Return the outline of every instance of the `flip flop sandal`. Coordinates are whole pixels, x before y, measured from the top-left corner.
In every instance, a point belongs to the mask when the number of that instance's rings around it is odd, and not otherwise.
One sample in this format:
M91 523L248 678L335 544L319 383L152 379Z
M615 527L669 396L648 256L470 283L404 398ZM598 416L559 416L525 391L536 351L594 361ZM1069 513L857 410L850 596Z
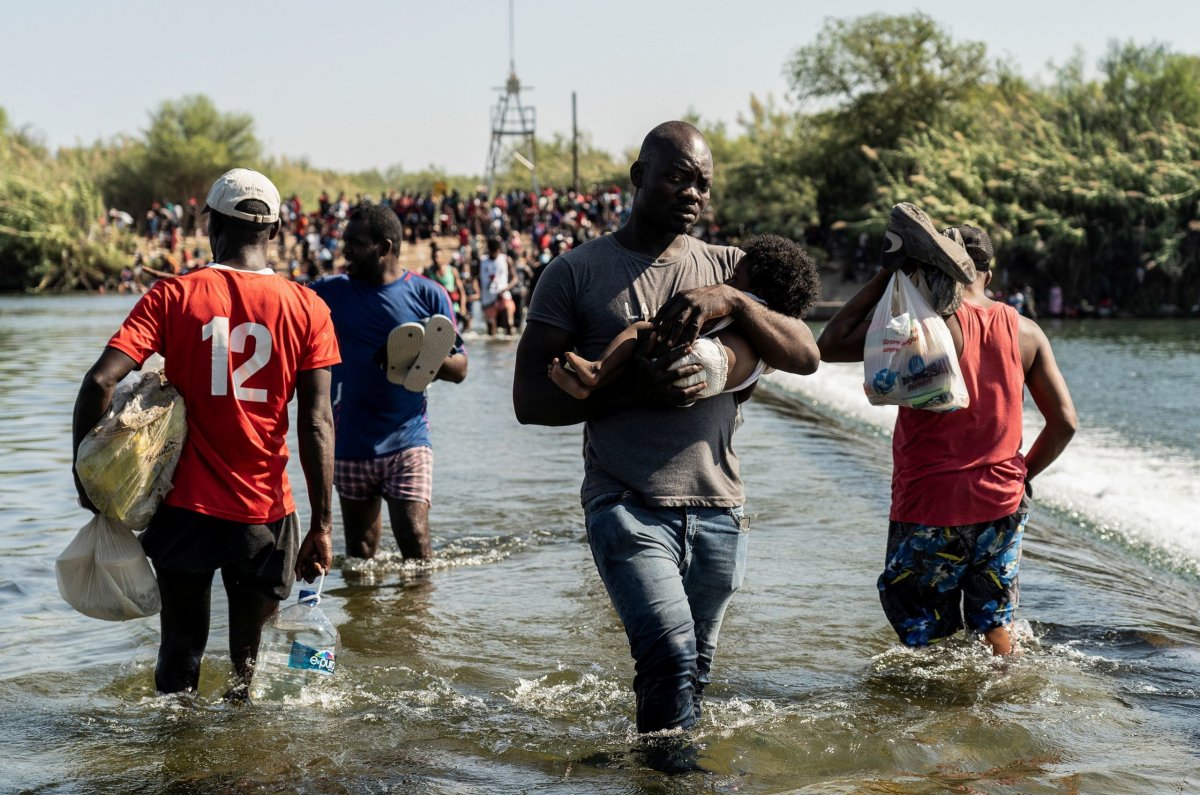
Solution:
M389 382L398 385L404 385L408 373L421 352L426 331L422 324L415 322L409 322L396 327L389 334L387 342L386 374Z
M434 379L444 360L452 352L457 334L453 321L446 316L435 314L429 318L424 327L424 336L420 351L403 381L404 388L413 392L423 392Z

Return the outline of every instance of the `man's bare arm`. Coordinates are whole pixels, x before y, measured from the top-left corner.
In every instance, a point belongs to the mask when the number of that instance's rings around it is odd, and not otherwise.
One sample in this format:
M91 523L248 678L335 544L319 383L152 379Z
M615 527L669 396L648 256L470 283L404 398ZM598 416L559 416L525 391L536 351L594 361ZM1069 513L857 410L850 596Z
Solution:
M330 395L331 373L329 367L302 371L297 376L297 420L296 427L300 462L305 477L311 510L310 527L302 542L296 562L296 575L311 583L317 575L328 571L332 563L332 488L334 461L334 434Z
M1077 428L1077 415L1066 382L1058 367L1048 339L1038 325L1030 319L1021 317L1019 328L1019 339L1025 374L1025 383L1035 403L1045 420L1045 425L1026 454L1027 480L1032 479L1046 469L1063 451L1072 438Z
M442 380L454 383L460 383L464 381L467 375L468 367L468 360L465 353L454 353L447 357L443 362L438 372L435 376L436 380Z
M575 424L586 420L593 410L589 400L583 401L573 398L553 383L546 374L553 359L574 348L574 339L572 334L556 326L531 319L527 323L518 344L513 385L513 400L516 417L520 423L554 426Z
M656 315L654 323L658 336L668 348L695 342L705 324L713 319L731 315L739 330L766 364L778 370L805 375L815 372L820 360L820 352L809 327L802 320L774 312L730 285L722 284L681 291L671 298Z
M88 497L74 469L74 463L77 457L79 445L87 434L108 411L116 385L129 373L139 367L138 363L126 354L112 347L106 347L100 356L85 376L79 390L73 412L73 434L72 471L81 506L96 513L96 508Z
M839 309L826 325L817 341L823 362L858 362L863 360L866 336L874 309L882 297L892 273L882 269Z

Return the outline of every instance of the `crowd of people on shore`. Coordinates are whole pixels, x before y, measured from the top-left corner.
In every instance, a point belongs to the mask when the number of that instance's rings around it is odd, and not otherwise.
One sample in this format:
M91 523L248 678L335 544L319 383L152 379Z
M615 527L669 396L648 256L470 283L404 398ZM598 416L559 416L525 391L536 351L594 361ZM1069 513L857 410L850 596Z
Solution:
M483 189L468 197L454 189L443 195L406 191L373 195L321 192L316 208L306 209L297 194L281 201L279 213L281 228L268 257L272 269L297 283L313 282L338 271L344 264L343 239L347 223L354 209L373 205L389 207L403 223L409 266L442 284L450 295L461 331L470 327L475 317L484 317L488 334L513 335L519 331L529 297L543 268L559 255L598 236L613 232L626 220L629 194L615 185L583 191L547 187L537 191L510 191L489 197ZM195 197L183 202L154 202L139 228L143 244L115 283L105 289L123 293L143 294L156 280L191 272L208 264L211 256L203 239L204 219ZM133 227L133 217L114 209L109 213L114 225Z
M464 330L491 305L490 281L480 282L489 240L499 240L506 265L498 275L509 279L496 321L485 323L489 334L513 335L519 330L528 300L541 270L562 252L619 228L627 219L630 194L614 184L585 191L546 187L537 192L514 190L489 196L483 188L466 197L456 189L443 193L392 190L378 195L322 191L314 208L306 208L298 195L293 194L280 205L281 230L269 259L273 270L302 284L336 272L342 265L342 238L349 215L355 207L376 204L392 208L404 226L406 243L414 252L406 260L431 279L433 272L450 294ZM158 279L189 272L208 263L210 256L204 238L203 207L194 198L153 202L140 223L129 214L114 208L107 215L112 227L137 231L140 244L131 262L111 282L99 285L102 292L142 294ZM1062 286L1054 281L1040 291L1001 266L987 296L1012 306L1022 317L1047 318L1115 317L1122 311L1109 290L1094 302L1084 298L1068 304ZM869 264L871 237L863 232L832 247L844 251L841 281L843 285L860 285L878 271L878 263ZM705 242L731 242L709 213L690 233ZM1139 284L1145 271L1138 269Z

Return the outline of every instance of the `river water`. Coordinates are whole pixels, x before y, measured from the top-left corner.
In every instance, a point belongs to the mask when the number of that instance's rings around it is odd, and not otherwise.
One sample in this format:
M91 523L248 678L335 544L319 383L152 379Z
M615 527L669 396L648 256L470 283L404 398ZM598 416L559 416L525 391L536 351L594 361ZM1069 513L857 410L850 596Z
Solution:
M888 500L890 413L865 404L855 366L824 366L811 378L776 375L748 405L737 439L753 518L748 574L724 624L705 716L689 743L701 770L667 775L633 732L632 662L623 634L590 560L576 497L581 473L579 428L522 428L513 419L509 394L516 342L469 339L470 375L463 385L435 384L430 393L436 468L432 521L438 563L428 569L404 565L391 553L367 566L334 566L322 606L341 631L339 671L329 686L284 704L229 705L220 699L227 683L225 602L219 585L214 589L214 621L199 694L185 698L156 696L152 671L158 636L157 618L107 624L77 614L57 596L53 561L88 517L74 502L69 470L71 409L80 378L134 301L131 297L0 298L0 543L6 564L0 574L0 792L609 793L1200 793L1200 534L1200 417L1192 406L1200 378L1200 340L1195 323L1112 321L1045 324L1080 411L1081 430L1061 461L1039 479L1038 501L1026 536L1020 617L1030 625L1022 659L998 663L965 638L922 653L899 649L879 607L874 581L882 565ZM301 515L307 517L301 475L292 465Z

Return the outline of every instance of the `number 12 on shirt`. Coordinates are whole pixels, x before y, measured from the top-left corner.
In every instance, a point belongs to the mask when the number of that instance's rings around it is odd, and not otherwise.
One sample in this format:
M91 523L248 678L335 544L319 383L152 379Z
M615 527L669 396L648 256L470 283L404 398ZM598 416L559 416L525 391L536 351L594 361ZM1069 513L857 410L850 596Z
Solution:
M272 340L268 327L250 322L241 323L231 330L229 317L213 317L202 329L202 341L212 340L211 365L211 394L215 396L227 396L229 385L229 359L231 350L235 353L245 353L248 338L254 338L254 352L243 364L233 371L233 394L235 399L256 402L265 402L268 398L266 389L244 387L245 382L269 362L272 351Z

